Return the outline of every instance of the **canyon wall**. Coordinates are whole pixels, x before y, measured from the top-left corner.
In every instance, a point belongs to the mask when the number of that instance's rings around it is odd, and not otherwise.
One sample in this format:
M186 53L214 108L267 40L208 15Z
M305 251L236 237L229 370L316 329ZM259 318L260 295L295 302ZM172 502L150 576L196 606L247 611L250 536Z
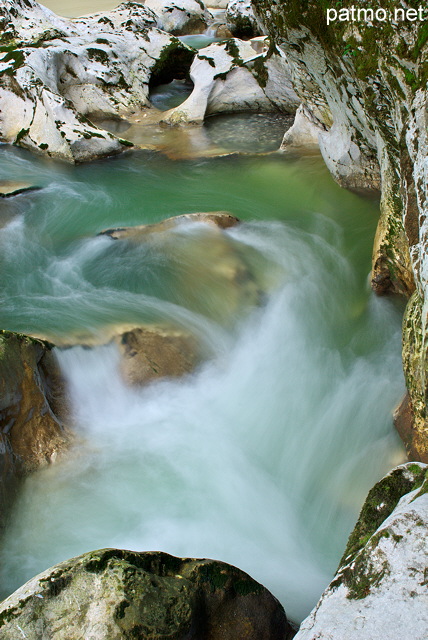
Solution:
M271 50L281 49L291 65L295 89L312 121L316 123L320 148L326 163L335 178L342 186L364 192L381 191L381 211L374 247L371 280L374 291L379 294L391 293L403 295L408 299L403 328L403 362L408 394L396 416L396 424L405 442L410 458L428 462L427 390L427 274L428 270L427 247L428 224L426 220L427 202L428 144L427 126L428 24L418 2L382 2L383 11L372 22L364 20L367 14L352 12L353 2L321 2L313 0L289 0L282 3L252 0L256 15L271 38ZM327 26L327 10L331 21Z

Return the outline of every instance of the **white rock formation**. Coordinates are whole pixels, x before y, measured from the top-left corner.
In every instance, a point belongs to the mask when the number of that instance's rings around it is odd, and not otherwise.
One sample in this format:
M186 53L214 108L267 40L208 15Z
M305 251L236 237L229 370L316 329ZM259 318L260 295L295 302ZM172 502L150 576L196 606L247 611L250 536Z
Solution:
M247 36L247 37L259 35L260 31L251 3L251 0L230 0L228 4L227 3L226 16L227 22L233 33L240 37Z
M374 498L373 489L368 498L372 503L368 508L381 511L395 491L393 476L395 472L397 482L406 481L418 487L403 495L392 512L368 539L362 548L348 557L310 615L302 624L294 640L314 640L320 638L331 640L385 640L393 637L402 640L425 640L428 636L428 590L427 586L428 546L428 466L414 463L400 466L378 484L378 499L373 503ZM382 482L385 488L382 495Z
M208 22L212 17L205 7L203 3L196 0L145 0L144 5L155 13L157 17L156 26L161 29L175 35L181 35L199 33L203 32L206 28Z
M190 76L194 84L194 89L190 96L179 106L164 113L162 120L173 125L190 123L195 124L203 122L205 115L217 113L247 111L278 111L294 112L299 104L299 99L292 88L290 75L285 61L272 58L267 59L265 54L256 52L250 41L244 41L235 38L223 43L215 43L201 50L195 58L191 67ZM284 91L278 92L278 86L281 82Z
M292 126L285 134L281 146L281 151L294 150L307 150L307 151L319 149L319 135L325 130L321 123L317 122L310 111L304 105L300 105L296 113L294 122Z
M74 20L59 17L33 0L17 0L12 4L1 0L0 5L0 22L5 28L0 43L4 55L0 59L0 139L68 161L83 161L121 151L127 143L92 125L84 116L90 114L109 116L123 116L149 105L148 96L150 75L168 61L170 56L187 50L177 39L155 27L157 18L151 11L138 3L126 2L113 11Z

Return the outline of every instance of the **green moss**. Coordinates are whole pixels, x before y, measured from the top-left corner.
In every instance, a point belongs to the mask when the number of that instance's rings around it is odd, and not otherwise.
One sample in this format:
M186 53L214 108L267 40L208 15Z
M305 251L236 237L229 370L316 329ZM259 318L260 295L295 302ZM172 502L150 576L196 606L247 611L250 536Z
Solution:
M94 47L90 47L86 49L89 58L97 61L104 64L108 62L109 60L109 56L107 52L103 49L93 48Z
M261 88L265 88L267 84L269 78L269 74L266 66L264 62L264 58L261 56L254 60L253 67L253 73L258 83Z
M408 467L395 469L373 487L369 493L361 511L358 521L348 540L347 546L340 562L340 566L350 563L384 521L393 511L401 497L421 485L425 470L417 465L412 465L412 470Z
M19 143L29 132L29 128L22 128L18 133L15 139L15 144L19 144Z

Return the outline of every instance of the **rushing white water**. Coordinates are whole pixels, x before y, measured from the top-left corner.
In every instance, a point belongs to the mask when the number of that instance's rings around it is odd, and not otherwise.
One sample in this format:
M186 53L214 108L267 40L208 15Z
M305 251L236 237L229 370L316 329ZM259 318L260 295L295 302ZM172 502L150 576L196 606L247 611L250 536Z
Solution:
M235 564L268 587L282 601L289 616L298 622L308 613L333 573L368 488L393 465L402 452L391 426L391 411L402 391L399 312L390 301L377 299L360 283L340 226L325 214L310 212L307 227L284 221L249 222L227 232L232 245L252 257L256 270L272 288L263 305L235 318L233 325L218 323L208 294L195 310L170 283L163 258L140 248L132 250L105 237L73 239L65 251L52 249L65 243L52 211L38 225L45 230L49 218L50 241L41 246L42 232L20 214L4 228L1 237L4 266L14 283L18 300L4 300L9 320L15 303L29 315L36 308L40 327L48 322L39 298L45 294L49 310L55 301L60 319L51 319L51 331L58 333L61 322L97 329L120 318L141 322L151 312L190 328L209 345L212 356L199 370L181 380L160 382L143 389L127 388L118 374L118 354L112 344L88 350L79 346L57 352L69 385L76 426L82 439L70 458L29 478L4 540L0 577L4 594L49 565L89 550L109 546L140 550L161 550L182 556L212 557ZM200 254L180 267L193 278ZM65 180L60 188L74 197L73 183ZM19 271L30 261L39 261L40 269ZM103 207L114 206L106 188Z

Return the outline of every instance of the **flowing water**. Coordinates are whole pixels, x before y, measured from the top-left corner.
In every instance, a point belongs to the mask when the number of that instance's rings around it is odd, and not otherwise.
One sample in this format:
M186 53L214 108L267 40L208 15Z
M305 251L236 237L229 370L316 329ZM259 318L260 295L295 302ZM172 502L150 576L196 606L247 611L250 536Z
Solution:
M28 478L3 542L0 577L3 596L34 575L57 562L92 549L112 546L138 550L162 550L179 556L210 557L236 564L265 585L281 600L289 616L298 622L309 612L333 574L368 489L403 455L392 426L391 411L403 392L400 353L400 309L392 301L372 296L367 280L378 206L337 187L318 157L286 158L280 155L176 161L142 150L85 166L71 167L35 158L22 151L0 145L0 178L25 180L43 188L4 203L0 244L1 328L47 336L57 344L100 343L92 349L77 346L56 350L69 386L79 444L70 457ZM197 371L179 380L161 381L143 389L127 387L120 378L116 348L107 338L119 327L167 321L191 331L206 348L207 358ZM153 243L120 241L96 234L106 228L151 223L182 213L227 209L244 223L221 234L200 225L181 227ZM240 262L249 278L241 283L227 277L229 267ZM245 288L251 279L263 295L247 296Z

